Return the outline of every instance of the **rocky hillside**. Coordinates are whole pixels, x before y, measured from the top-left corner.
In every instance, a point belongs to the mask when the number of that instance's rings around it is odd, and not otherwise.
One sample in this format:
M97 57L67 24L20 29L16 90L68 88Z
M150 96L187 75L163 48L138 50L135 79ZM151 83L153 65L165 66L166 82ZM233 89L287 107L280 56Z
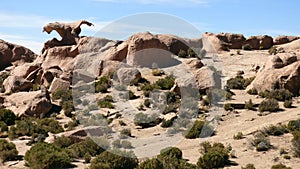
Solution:
M0 157L4 168L95 168L137 168L141 169L152 168L239 168L254 165L258 168L270 168L274 165L280 164L299 169L300 131L298 108L300 84L300 37L282 36L274 38L266 35L246 37L240 34L222 33L218 34L206 33L200 39L187 39L171 35L159 34L155 35L148 32L135 34L124 41L117 41L93 37L80 36L81 25L94 25L87 21L78 21L73 23L48 23L43 29L47 34L56 31L63 40L52 39L45 43L40 55L35 54L26 48L0 40L0 145Z

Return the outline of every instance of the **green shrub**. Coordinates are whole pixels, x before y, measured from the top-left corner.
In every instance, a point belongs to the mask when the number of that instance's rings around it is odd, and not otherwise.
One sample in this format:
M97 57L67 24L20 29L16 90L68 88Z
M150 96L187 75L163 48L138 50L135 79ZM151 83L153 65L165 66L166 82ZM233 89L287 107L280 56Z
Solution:
M251 98L250 100L245 102L245 109L251 110L255 110L252 100Z
M247 164L246 166L241 168L242 169L256 169L254 165L255 164Z
M260 96L264 98L273 99L275 99L279 101L291 100L293 96L293 94L289 91L285 89L275 89L275 90L260 92L259 95Z
M227 86L231 89L244 89L244 85L245 81L243 77L239 75L234 78L230 78L232 79L227 80Z
M245 50L252 50L252 46L250 44L246 44L242 46L242 49Z
M85 163L90 163L92 156L88 153L86 153L83 158L84 158Z
M226 105L225 103L223 107L224 109L224 110L228 111L232 111L234 109L230 103L226 103Z
M271 112L275 112L279 111L279 105L277 100L273 99L265 99L267 100L263 100L260 104L259 107L259 111L262 112L268 111Z
M73 143L74 145L74 141L72 141L69 137L63 136L55 138L54 143L53 141L53 145L54 145L61 148L66 148L72 145Z
M187 58L188 55L187 52L181 49L180 50L178 54L178 57L183 58Z
M90 138L88 136L86 139L80 142L73 144L69 147L69 151L72 156L76 158L81 158L87 153L88 153L92 156L95 156L103 152L104 151L102 147L101 147Z
M120 133L122 135L130 137L132 136L131 133L131 129L127 128L126 129L122 129Z
M28 150L25 155L24 159L26 160L26 164L32 169L44 169L61 168L65 168L70 167L72 160L72 159L66 152L66 151L60 148L48 143L37 143Z
M187 51L187 52L188 57L195 58L193 57L197 57L197 55L193 49L191 48L190 47Z
M258 91L254 88L250 89L247 91L248 94L253 95L257 95L258 93Z
M3 132L4 132L8 131L8 127L7 124L2 121L0 121L0 133Z
M113 103L113 99L112 96L108 95L103 98L99 100L98 101L97 103L100 108L106 108L113 109L116 107L111 103Z
M288 122L287 128L291 131L300 131L300 119L296 120L292 120Z
M205 124L206 122L204 121L196 120L190 130L185 134L185 138L190 139L203 138L211 136L214 132L213 128L207 124Z
M175 78L172 76L168 76L163 79L158 79L160 80L156 81L156 85L160 87L160 89L165 90L169 90L174 86L175 82Z
M166 128L171 127L173 124L175 118L167 120L164 119L162 120L161 127Z
M4 91L3 90L3 83L5 79L9 76L9 73L3 72L5 73L1 73L0 76L0 92Z
M203 156L198 159L197 166L203 169L207 169L222 168L226 165L230 163L229 158L230 149L225 147L223 144L219 143L214 143L212 146L210 143L206 142L203 142L205 143L200 145L205 147L202 148L206 150L203 152Z
M10 110L2 108L0 108L0 121L3 121L6 125L11 126L9 125L14 125L15 123L16 117L14 113L15 112L13 112Z
M145 99L144 102L144 106L148 107L149 108L151 104L150 99Z
M46 132L51 132L49 133L57 134L64 131L62 126L60 125L58 121L52 118L42 118L44 119L40 119L37 121L37 125L41 126Z
M262 131L262 133L266 134L265 135L280 136L286 133L288 133L288 131L286 127L287 126L284 126L280 124L278 125L271 125L267 127L265 127Z
M17 158L18 154L18 152L14 143L8 142L7 140L1 139L0 140L0 156L1 162L9 161L14 160Z
M293 134L292 144L295 156L298 157L300 157L300 131L295 131L291 134Z
M287 155L284 155L283 158L288 160L291 159L291 156Z
M143 128L152 127L157 125L162 121L157 114L148 115L143 113L139 113L135 115L134 120L134 124L142 127Z
M160 155L157 157L162 158L167 157L179 159L182 159L182 152L179 148L175 147L169 147L165 148L160 151Z
M255 146L257 151L266 151L270 149L271 147L270 141L268 137L266 137L263 133L259 132L258 134L257 132L254 136L254 138L252 142L252 145Z
M126 140L123 140L121 143L121 147L125 149L129 149L133 148L133 147L130 141Z
M272 46L268 51L269 54L272 55L276 55L278 50L277 51L277 47L276 46Z
M292 100L285 100L284 103L284 107L287 108L292 108Z
M285 166L287 165L281 164L276 164L278 165L274 165L270 168L273 169L293 169L290 167Z
M161 89L160 88L156 83L154 84L145 83L141 86L141 90L143 91L144 96L149 97L150 93L151 92L155 90Z
M141 162L137 168L135 169L164 169L164 165L163 164L160 160L156 158L151 158L153 159L148 159L145 161Z
M129 99L132 100L139 98L139 97L134 94L130 89L129 92Z
M64 114L68 117L72 117L72 113L75 109L73 103L72 91L70 90L58 89L60 90L55 91L52 95L52 100L56 100L61 99L60 106L61 104L63 111L64 109Z
M97 93L101 92L102 93L107 93L109 88L111 87L111 83L110 78L109 76L103 76L99 78L95 83L95 92Z
M112 152L110 152L106 151L97 156L91 162L90 169L133 169L138 166L138 160L132 152L128 152L115 150Z

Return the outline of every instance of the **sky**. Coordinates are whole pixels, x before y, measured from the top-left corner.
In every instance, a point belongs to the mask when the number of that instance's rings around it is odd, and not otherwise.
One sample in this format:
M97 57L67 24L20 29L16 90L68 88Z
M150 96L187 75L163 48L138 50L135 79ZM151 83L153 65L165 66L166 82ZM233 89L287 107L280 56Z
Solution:
M285 35L300 36L300 24L299 20L300 12L299 8L300 1L292 0L289 1L277 0L184 0L103 0L46 0L42 1L32 0L10 0L1 2L0 11L0 39L28 47L38 54L43 47L43 43L54 37L59 38L58 33L47 34L41 30L45 24L56 21L65 22L70 22L83 19L93 22L95 26L91 27L83 26L81 35L92 36L101 36L100 32L111 25L111 24L130 16L151 13L169 15L187 23L191 25L201 32L212 32L217 33L222 32L241 33L246 36L267 34L272 36ZM174 29L177 28L176 32L169 32L179 35L183 35L180 30L184 31L185 28L171 24ZM139 31L151 31L146 27L140 27ZM141 25L151 21L147 19L142 19ZM168 22L157 22L152 22L170 26ZM128 27L120 27L120 29L128 30ZM156 17L151 20L155 20L162 17ZM157 28L155 33L161 33ZM195 34L197 37L202 35Z

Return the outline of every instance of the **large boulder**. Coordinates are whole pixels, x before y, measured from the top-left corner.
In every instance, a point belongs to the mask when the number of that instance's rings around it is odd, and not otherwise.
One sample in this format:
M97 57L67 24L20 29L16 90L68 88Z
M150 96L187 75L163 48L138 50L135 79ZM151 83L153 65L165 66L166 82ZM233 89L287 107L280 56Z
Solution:
M70 86L70 82L62 79L58 78L55 77L50 86L49 90L52 94L53 93L58 90L68 90Z
M219 53L223 51L228 51L229 49L230 44L227 43L218 38L215 34L207 32L205 32L202 36L203 47L206 52L211 53Z
M284 51L287 52L298 53L296 54L300 55L300 39L296 40L295 40L289 43L278 46Z
M22 92L14 93L6 97L4 105L5 107L10 109L14 112L15 112L17 116L30 116L39 117L44 116L48 114L52 107L49 94L46 89L43 89L39 91L26 92Z
M230 49L241 49L246 39L244 36L245 35L240 34L224 33L220 33L216 35L220 40L226 43L228 43L229 50Z
M36 57L37 56L35 53L28 49L24 47L17 45L9 43L0 39L0 70L2 70L7 67L13 64L14 63L32 62Z
M195 79L197 80L198 88L201 91L199 92L204 92L209 89L213 88L217 88L220 89L221 87L221 77L215 72L208 67L206 65L195 72Z
M40 68L40 64L30 63L26 63L24 64L23 64L14 68L11 72L11 75L18 76L25 78L30 78L30 75L33 73L31 72L36 72L37 74L37 72Z
M119 68L117 71L117 73L118 79L121 84L129 85L131 81L137 81L141 78L141 74L138 69L134 68L130 68L122 67L124 68Z
M19 92L22 91L29 91L32 87L33 86L32 82L31 82L27 80L22 77L18 76L10 76L6 78L3 83L3 86L5 90L5 93Z
M294 55L290 54L290 56L286 55L276 56L270 56L269 60L267 61L265 66L256 76L256 77L252 83L248 86L246 90L249 90L255 88L258 92L262 92L266 90L271 90L280 87L280 88L284 88L288 90L294 94L299 94L300 85L299 80L300 82L300 62Z
M289 43L295 40L298 40L300 37L294 36L286 36L282 35L277 37L274 39L274 45L280 45L284 44Z
M271 36L265 35L261 35L259 36L250 36L245 42L245 44L249 44L252 48L253 49L257 50L262 49L268 49L272 47L273 45L273 38Z

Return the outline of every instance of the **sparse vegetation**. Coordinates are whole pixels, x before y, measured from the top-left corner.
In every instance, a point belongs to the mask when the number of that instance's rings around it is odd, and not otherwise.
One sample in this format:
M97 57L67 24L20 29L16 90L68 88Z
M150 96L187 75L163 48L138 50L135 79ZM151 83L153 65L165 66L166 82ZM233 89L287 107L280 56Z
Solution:
M281 164L276 164L278 165L274 165L270 168L273 169L293 169L290 167L285 166L287 165Z
M286 126L279 124L277 125L272 125L265 127L262 131L263 134L267 135L278 136L282 135L286 133L288 133L288 131L286 127Z
M1 139L0 140L0 159L2 163L8 161L15 160L17 157L18 156L18 152L14 143L8 142L7 140Z
M162 121L157 114L154 114L150 115L142 113L139 113L135 115L134 120L134 124L143 127L141 128L146 128L155 126L157 125Z
M101 92L102 93L107 93L109 88L111 87L111 83L110 78L109 76L103 76L99 78L95 83L95 92L97 93Z
M264 98L273 99L275 99L279 101L291 100L293 96L293 94L289 91L285 89L275 89L275 90L260 92L259 95L260 96Z
M268 51L269 54L272 55L276 55L278 51L277 48L277 46L272 46Z
M252 50L252 46L250 44L246 44L242 46L242 49L245 50Z
M212 135L213 135L214 131L212 127L205 123L207 122L204 121L196 120L190 130L185 134L185 138L191 139L202 138L208 137Z
M181 49L180 50L178 54L178 57L183 58L187 58L188 55L187 52Z
M292 132L295 131L300 131L300 119L296 120L293 120L289 121L287 126L288 130Z
M267 100L263 100L260 104L259 107L259 111L262 112L268 111L271 112L275 112L279 111L279 105L277 100L273 99L265 99Z
M252 99L250 99L250 100L245 102L245 109L251 110L255 110L254 105L252 101Z
M292 100L285 100L284 103L284 107L287 108L292 108Z
M263 133L259 132L254 135L254 139L252 141L252 145L255 146L256 150L259 151L266 151L270 149L271 147L270 141L268 137L266 137Z
M228 111L232 111L234 109L230 103L226 103L225 105L224 103L224 110Z
M101 108L106 108L113 109L116 107L111 103L113 103L113 99L112 96L108 95L103 98L97 101L98 106Z
M241 168L242 169L256 169L254 165L255 164L247 164L246 166Z
M103 152L104 151L102 147L101 147L90 138L88 136L85 140L78 142L69 146L69 150L68 150L72 157L77 158L83 158L86 153L88 153L92 156L95 156Z
M67 90L59 89L53 93L52 96L52 100L56 100L60 99L61 100L60 102L60 106L61 104L63 111L64 109L64 114L68 117L72 117L72 113L74 110L72 94L72 91L71 90Z
M293 134L292 144L295 156L298 157L300 157L300 131L294 131Z
M156 83L156 85L160 87L160 89L165 90L169 90L174 86L175 82L175 78L172 76L168 76L163 79L159 79Z
M233 136L233 139L238 140L245 138L244 137L244 136L242 132L238 132L237 134Z
M163 70L157 69L153 69L152 71L152 75L155 76L161 76L165 74Z
M253 95L257 95L258 93L258 91L254 88L250 89L247 91L248 94Z
M232 79L227 80L227 86L231 89L241 89L241 90L246 88L254 79L255 77L248 78L244 79L243 76L239 75L238 75L234 78L230 78Z

